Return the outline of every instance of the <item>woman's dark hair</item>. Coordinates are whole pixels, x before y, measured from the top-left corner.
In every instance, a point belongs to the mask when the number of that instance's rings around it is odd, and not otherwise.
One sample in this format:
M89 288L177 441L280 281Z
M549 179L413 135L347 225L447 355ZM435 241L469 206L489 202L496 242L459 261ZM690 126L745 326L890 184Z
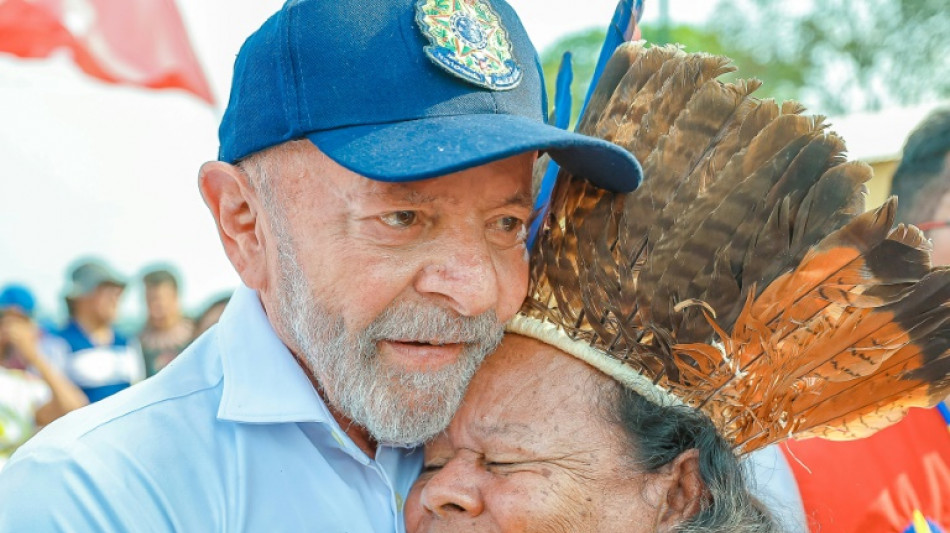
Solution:
M696 448L699 452L699 470L708 493L699 513L684 523L676 530L681 533L774 533L782 530L766 508L749 492L739 460L728 443L718 432L709 418L698 410L684 406L658 406L637 393L617 384L612 400L607 405L612 407L613 416L628 437L632 451L633 467L640 471L655 472L684 452Z

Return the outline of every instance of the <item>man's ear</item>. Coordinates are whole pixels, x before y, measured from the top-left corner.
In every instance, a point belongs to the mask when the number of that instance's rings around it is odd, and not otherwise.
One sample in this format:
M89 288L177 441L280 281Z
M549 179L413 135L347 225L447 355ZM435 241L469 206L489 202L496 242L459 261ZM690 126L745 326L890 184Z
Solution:
M660 502L657 528L658 532L674 531L676 527L697 514L701 510L703 502L707 497L707 490L702 478L699 466L699 450L694 448L683 452L661 470L658 481L665 486L665 497Z
M260 291L264 288L267 266L262 231L262 223L256 194L245 173L240 168L217 160L203 164L199 173L199 190L214 219L226 254L246 286Z

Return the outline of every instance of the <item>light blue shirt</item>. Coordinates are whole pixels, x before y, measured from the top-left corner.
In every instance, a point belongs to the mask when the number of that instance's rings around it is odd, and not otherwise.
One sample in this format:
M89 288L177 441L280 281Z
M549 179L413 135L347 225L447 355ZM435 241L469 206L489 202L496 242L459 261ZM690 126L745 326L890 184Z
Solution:
M218 325L209 330L158 375L114 396L62 418L18 450L0 474L0 531L61 531L104 532L121 531L238 532L242 531L403 532L402 503L422 464L422 450L380 447L375 458L368 458L343 432L291 354L276 336L254 291L243 287L236 292Z

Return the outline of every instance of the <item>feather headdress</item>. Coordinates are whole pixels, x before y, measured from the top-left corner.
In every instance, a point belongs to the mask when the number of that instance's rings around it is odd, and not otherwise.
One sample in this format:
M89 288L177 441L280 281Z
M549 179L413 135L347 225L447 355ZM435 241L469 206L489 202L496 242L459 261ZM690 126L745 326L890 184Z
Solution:
M823 117L803 115L800 105L753 98L758 81L720 82L717 77L734 69L726 58L628 42L610 60L578 129L626 147L644 163L644 185L626 196L607 192L562 172L543 229L534 247L530 296L508 330L543 340L587 361L659 404L681 403L704 411L739 452L748 452L790 436L855 439L898 421L910 407L932 406L947 395L950 364L950 270L931 268L929 242L914 226L893 226L895 199L868 213L863 206L870 167L845 160L843 140L828 132Z

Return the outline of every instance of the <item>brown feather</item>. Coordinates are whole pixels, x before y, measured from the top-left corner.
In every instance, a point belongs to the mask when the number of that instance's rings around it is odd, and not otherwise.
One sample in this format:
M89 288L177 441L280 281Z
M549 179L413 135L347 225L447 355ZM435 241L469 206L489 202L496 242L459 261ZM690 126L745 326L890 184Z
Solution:
M670 47L650 48L638 64L645 66L658 59L662 61L658 69L649 76L644 83L640 72L631 69L618 86L618 91L608 104L607 112L595 130L598 135L630 150L633 139L629 133L632 126L639 125L654 103L654 98L656 94L686 60L686 56L681 50ZM648 153L631 152L639 159L645 159Z
M846 163L833 167L823 174L816 184L810 188L798 207L790 229L790 241L784 251L774 254L766 247L755 251L745 263L743 270L743 286L750 286L754 283L763 288L800 261L811 245L822 237L837 230L854 217L865 211L866 183L871 177L870 167L862 163Z
M597 85L577 126L577 131L586 134L590 134L593 127L600 121L604 114L608 103L623 78L631 67L645 51L644 47L642 42L628 42L620 45L613 54L605 66Z
M658 141L669 133L675 121L681 114L696 93L709 81L724 73L736 70L725 58L705 55L690 55L677 65L671 76L667 79L653 97L653 101L639 124L628 122L619 128L614 142L627 147L631 152L646 159L655 148L659 149ZM706 122L714 122L715 115L710 113ZM702 150L705 146L700 146L697 150Z
M950 392L950 270L931 267L929 242L916 227L893 225L896 199L863 213L870 170L865 164L844 162L844 143L827 132L823 117L806 117L800 104L760 101L750 96L759 82L720 83L716 78L728 69L726 60L665 47L627 46L611 61L581 127L631 150L642 160L646 179L640 189L625 196L606 193L562 171L532 259L532 287L521 314L553 323L566 334L622 362L689 406L704 411L739 451L749 451L794 435L852 439L893 423L910 407L932 405Z
M616 130L623 122L632 120L628 116L642 88L652 81L654 77L660 75L661 66L666 65L668 60L674 61L684 55L682 51L672 45L664 47L652 47L639 55L618 84L613 94L608 101L600 118L594 125L592 129L592 134L603 139L613 141ZM658 80L652 83L658 88L662 82ZM668 72L672 70L673 66L666 66ZM635 120L639 123L639 117Z
M745 153L736 154L704 196L697 199L694 209L684 217L652 247L650 257L644 271L638 299L642 309L646 301L679 301L685 298L690 286L698 287L700 293L704 291L708 279L701 279L706 258L714 258L735 239L749 240L749 235L737 234L743 220L755 214L756 206L808 141L808 136L814 125L808 118L792 115L780 116L765 128L753 141ZM668 328L672 317L660 306L650 309L651 321ZM698 340L691 337L683 337L684 342ZM703 334L709 332L697 323Z

